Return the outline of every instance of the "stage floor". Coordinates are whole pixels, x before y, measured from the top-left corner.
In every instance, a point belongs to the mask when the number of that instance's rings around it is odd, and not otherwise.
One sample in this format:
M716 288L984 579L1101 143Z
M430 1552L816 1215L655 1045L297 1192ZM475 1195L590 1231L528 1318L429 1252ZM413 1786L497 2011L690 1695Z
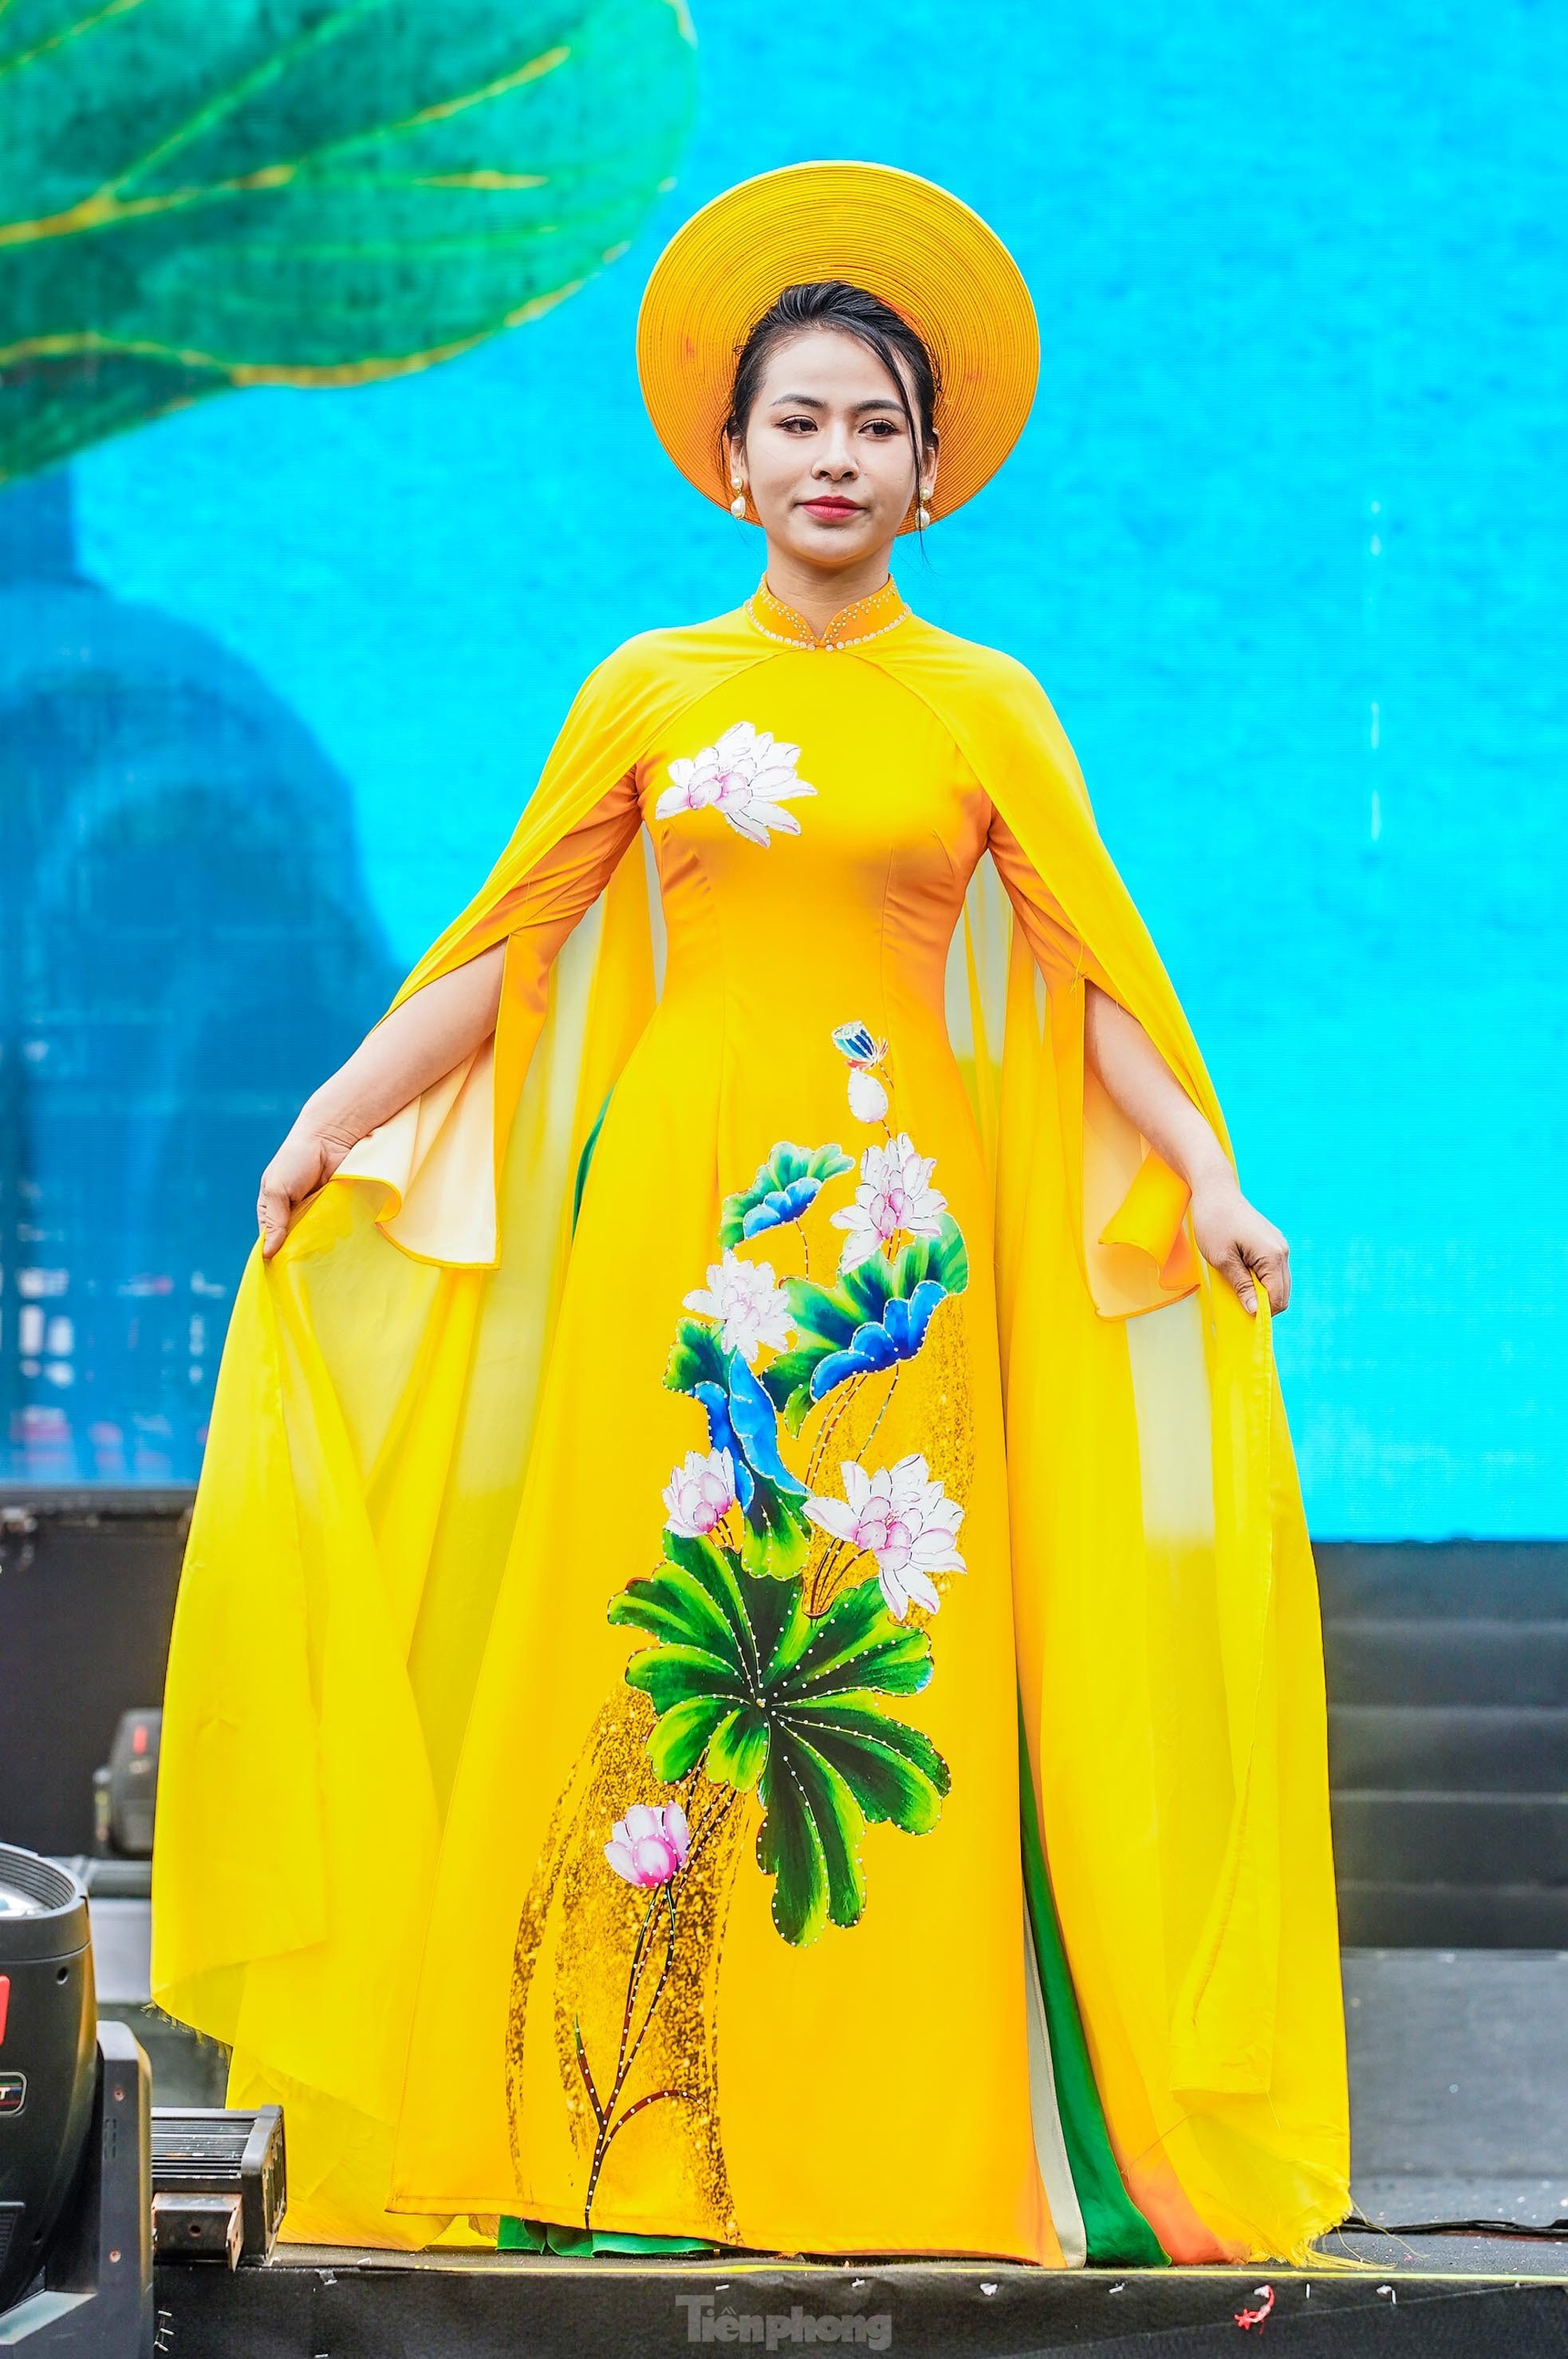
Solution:
M1325 2265L1310 2269L1047 2272L999 2263L749 2256L727 2262L431 2253L419 2255L280 2245L273 2263L232 2277L214 2267L159 2269L160 2348L176 2359L643 2359L711 2342L786 2351L826 2344L891 2351L907 2359L1020 2359L1079 2349L1109 2358L1239 2350L1254 2332L1297 2359L1341 2359L1363 2353L1441 2351L1444 2359L1568 2359L1568 1954L1548 1951L1361 1950L1344 1957L1353 2116L1353 2193L1363 2226L1325 2239ZM146 1991L146 1906L93 1902L103 1998L115 2014L158 2036L154 2094L164 2102L218 2103L221 2053L142 2015Z
M189 2267L159 2270L160 2349L217 2359L653 2359L697 2345L731 2343L777 2352L827 2345L892 2352L903 2359L1034 2359L1076 2350L1118 2359L1238 2350L1238 2330L1267 2335L1293 2359L1352 2359L1352 2354L1441 2351L1446 2359L1561 2359L1568 2351L1568 2242L1533 2238L1340 2236L1329 2247L1360 2265L1352 2271L1191 2269L1059 2272L964 2262L810 2261L761 2256L726 2263L488 2255L395 2256L336 2248L283 2247L271 2264L238 2274Z

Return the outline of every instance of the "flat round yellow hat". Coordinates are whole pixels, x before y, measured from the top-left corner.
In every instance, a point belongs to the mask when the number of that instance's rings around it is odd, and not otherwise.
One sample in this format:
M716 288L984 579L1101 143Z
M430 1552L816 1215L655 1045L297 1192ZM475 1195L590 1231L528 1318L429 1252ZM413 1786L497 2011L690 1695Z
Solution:
M703 207L676 233L653 269L641 306L637 334L638 369L646 407L664 447L688 481L719 506L730 503L719 443L739 352L749 332L788 284L831 279L846 280L885 300L918 332L935 364L940 388L935 416L941 456L932 515L949 515L985 484L1011 451L1027 419L1039 373L1039 332L1027 285L1007 248L978 214L949 192L914 174L855 161L813 161L770 171L737 185Z

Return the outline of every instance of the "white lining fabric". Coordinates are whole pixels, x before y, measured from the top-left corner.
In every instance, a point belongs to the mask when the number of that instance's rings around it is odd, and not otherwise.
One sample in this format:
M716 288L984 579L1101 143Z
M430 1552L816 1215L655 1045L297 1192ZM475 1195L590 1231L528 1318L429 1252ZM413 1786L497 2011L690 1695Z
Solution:
M1033 1940L1025 1922L1024 1941L1031 2107L1036 2158L1065 2262L1070 2268L1087 2266L1087 2233L1068 2161L1058 2104L1042 1990Z

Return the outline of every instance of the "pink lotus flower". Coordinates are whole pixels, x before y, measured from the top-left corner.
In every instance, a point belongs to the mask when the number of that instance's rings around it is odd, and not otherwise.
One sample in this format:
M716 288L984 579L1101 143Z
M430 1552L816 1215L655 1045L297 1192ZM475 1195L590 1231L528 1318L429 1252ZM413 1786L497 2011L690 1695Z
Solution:
M803 1504L811 1522L855 1549L874 1554L884 1600L894 1617L903 1622L912 1602L935 1614L941 1601L931 1576L935 1571L968 1570L955 1540L965 1510L931 1477L924 1455L911 1454L869 1477L854 1461L840 1465L847 1497L841 1501L810 1495Z
M677 1802L663 1806L634 1805L612 1829L612 1840L605 1847L605 1857L616 1873L631 1885L648 1890L668 1884L685 1865L689 1849L689 1831L686 1815Z
M839 1270L844 1273L869 1259L881 1245L898 1234L937 1236L946 1200L930 1186L935 1158L918 1156L907 1133L900 1133L890 1144L868 1146L861 1158L860 1182L853 1205L833 1212L830 1223L849 1232L840 1257Z
M734 1467L730 1450L706 1452L689 1451L683 1464L676 1468L661 1496L667 1510L666 1528L681 1537L704 1537L720 1523L736 1499Z
M670 786L657 798L654 819L670 819L685 811L716 807L737 832L766 848L771 830L799 834L799 820L779 807L787 800L816 794L816 789L795 775L800 747L776 742L770 733L759 733L750 722L740 722L725 732L714 745L669 763Z

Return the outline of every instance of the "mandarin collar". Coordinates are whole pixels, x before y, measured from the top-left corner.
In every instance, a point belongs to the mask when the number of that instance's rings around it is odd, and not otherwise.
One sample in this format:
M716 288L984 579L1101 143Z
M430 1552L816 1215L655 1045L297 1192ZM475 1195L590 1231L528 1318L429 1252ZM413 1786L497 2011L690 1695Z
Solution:
M752 623L764 636L801 648L828 652L854 647L898 625L911 612L892 577L876 592L838 610L819 636L806 617L777 598L771 591L764 577L745 607Z

